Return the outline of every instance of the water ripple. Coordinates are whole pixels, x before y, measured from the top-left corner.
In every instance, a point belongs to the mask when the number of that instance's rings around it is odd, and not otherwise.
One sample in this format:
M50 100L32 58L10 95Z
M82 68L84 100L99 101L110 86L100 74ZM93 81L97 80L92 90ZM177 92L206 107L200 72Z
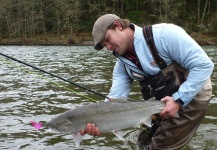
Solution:
M45 128L37 132L30 124L30 120L41 122L44 124L57 115L70 109L94 102L98 100L103 100L103 98L86 91L75 86L40 72L36 70L16 62L7 59L1 56L0 83L0 103L1 107L0 112L0 149L6 149L15 150L19 149L26 150L33 149L46 150L57 149L62 150L75 148L71 135L51 133ZM112 72L114 64L116 60L111 54L106 51L96 51L91 47L85 46L81 47L71 46L50 46L46 47L42 46L1 46L0 52L57 75L83 86L89 89L94 90L105 95L107 94L111 85ZM216 146L217 117L216 113L217 95L217 83L216 79L217 73L216 68L212 76L213 86L213 95L207 115L194 138L186 148L198 149L197 148L211 149ZM100 137L96 138L86 137L82 144L80 149L86 150L93 149L111 150L128 149L139 149L136 143L136 136L137 130L134 128L125 131L124 136L128 142L124 143L118 139L111 133L107 133ZM216 65L217 63L217 47L205 47L206 50ZM139 86L135 84L136 88L130 94L130 99L139 99L140 91ZM89 97L95 101L88 99L85 96Z

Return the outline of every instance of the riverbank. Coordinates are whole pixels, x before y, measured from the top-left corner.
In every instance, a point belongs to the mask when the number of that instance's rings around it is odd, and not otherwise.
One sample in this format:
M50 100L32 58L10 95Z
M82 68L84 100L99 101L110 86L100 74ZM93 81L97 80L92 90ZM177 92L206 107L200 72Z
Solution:
M217 46L217 37L216 35L204 34L193 32L189 35L200 45L203 46L210 46L208 45L213 46Z
M0 45L41 45L46 46L53 45L72 46L90 46L94 45L94 42L91 33L75 33L75 34L70 36L66 35L58 35L50 34L45 36L45 35L36 36L27 38L18 38L14 39L12 38L8 38L0 39ZM204 34L193 32L189 35L200 45L203 46L207 46L211 45L212 46L216 46L217 44L217 37L216 35Z
M45 35L36 35L31 37L25 38L6 38L0 39L0 45L41 45L45 46L54 45L63 45L68 46L73 45L71 46L78 45L83 45L85 46L92 45L94 44L93 39L91 33L74 33L74 34L69 36L69 35L66 34L62 35L49 34Z

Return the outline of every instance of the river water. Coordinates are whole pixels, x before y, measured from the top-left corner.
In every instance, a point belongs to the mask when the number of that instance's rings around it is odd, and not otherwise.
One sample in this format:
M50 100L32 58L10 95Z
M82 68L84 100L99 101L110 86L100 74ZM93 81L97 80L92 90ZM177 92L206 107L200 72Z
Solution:
M72 139L72 135L53 133L44 128L38 131L30 124L31 120L44 123L44 124L59 114L73 108L105 99L100 96L87 91L74 85L36 70L32 68L1 56L0 57L1 64L0 71L0 149L18 150L16 149L28 150L32 149L39 150L71 150L76 149L75 145ZM51 73L59 76L72 82L97 92L106 96L111 85L112 72L114 64L116 60L109 51L95 51L92 47L60 46L0 46L0 52ZM217 47L203 47L215 64L215 69L212 75L213 93L209 108L207 113L195 136L191 141L184 149L187 150L193 149L198 150L215 150L217 146L217 78ZM80 150L86 150L94 149L107 150L131 149L134 150L141 149L136 143L136 137L138 129L137 127L124 130L124 138L127 138L126 142L121 141L111 133L106 133L99 137L88 137L81 143ZM134 82L134 88L129 96L130 100L138 100L142 99L138 83Z

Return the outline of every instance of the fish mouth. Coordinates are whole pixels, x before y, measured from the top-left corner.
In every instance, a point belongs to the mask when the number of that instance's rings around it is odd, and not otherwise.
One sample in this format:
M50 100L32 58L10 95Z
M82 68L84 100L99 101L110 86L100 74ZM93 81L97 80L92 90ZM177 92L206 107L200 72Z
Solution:
M49 128L54 131L58 132L57 128L52 124L51 123L47 123L45 126L47 127L45 128Z

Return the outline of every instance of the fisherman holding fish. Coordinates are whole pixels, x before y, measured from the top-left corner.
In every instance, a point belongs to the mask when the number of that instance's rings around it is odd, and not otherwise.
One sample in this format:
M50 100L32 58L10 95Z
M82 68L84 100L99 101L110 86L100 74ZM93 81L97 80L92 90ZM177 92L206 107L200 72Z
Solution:
M210 77L214 67L213 63L201 47L180 27L173 24L162 23L150 26L140 27L132 23L127 19L122 19L114 14L105 14L97 19L93 27L92 35L95 43L94 48L99 51L104 47L113 52L113 55L118 58L113 71L113 80L111 88L106 101L111 101L115 99L123 97L127 99L131 89L131 85L134 80L139 82L141 86L141 90L144 100L153 99L165 102L165 106L162 112L153 116L152 125L148 132L141 132L138 138L138 142L148 144L150 149L157 150L173 149L174 150L182 148L191 140L205 115L212 93L212 87ZM86 129L79 132L82 134L99 135L101 134L98 128L91 122L87 124Z

